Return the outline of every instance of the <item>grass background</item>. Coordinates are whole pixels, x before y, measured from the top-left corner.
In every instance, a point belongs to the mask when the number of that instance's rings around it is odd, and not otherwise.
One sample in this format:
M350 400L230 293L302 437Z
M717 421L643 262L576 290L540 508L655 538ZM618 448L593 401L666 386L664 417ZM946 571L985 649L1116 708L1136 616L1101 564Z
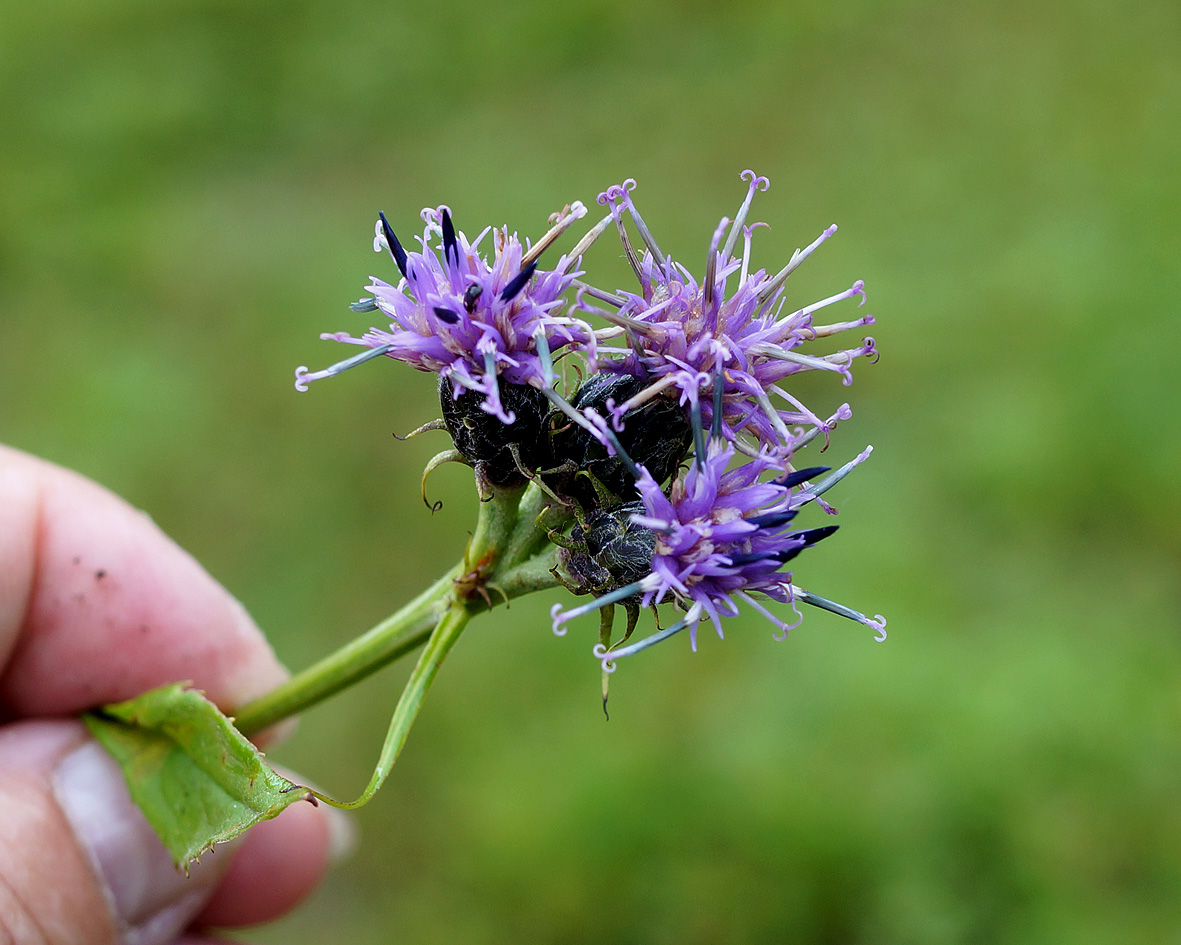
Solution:
M673 256L701 261L716 221L738 208L746 166L773 180L755 204L757 264L774 268L834 220L842 229L792 280L801 305L865 279L882 361L860 367L853 388L810 377L803 391L817 409L850 397L856 415L833 438L837 461L873 442L875 457L839 488L842 534L800 560L804 586L890 619L890 642L817 611L782 645L756 617L693 653L674 640L616 674L609 725L598 710L593 620L563 640L548 632L547 594L475 623L444 669L389 786L358 818L361 846L301 911L250 936L258 942L1072 943L1181 941L1181 531L1177 289L1181 180L1181 9L1172 0L1012 2L685 3L437 4L258 0L51 0L4 4L0 57L0 437L85 472L141 505L249 606L288 664L300 668L380 619L453 562L473 521L469 476L452 466L432 480L446 507L432 518L417 497L418 474L439 438L392 439L435 415L429 378L384 362L296 395L291 371L340 356L317 333L359 325L344 306L385 263L369 249L377 209L412 233L420 207L447 202L470 235L493 222L536 237L550 212L630 176L647 221ZM366 780L405 670L395 668L310 714L278 758L343 796ZM608 239L588 262L625 277Z

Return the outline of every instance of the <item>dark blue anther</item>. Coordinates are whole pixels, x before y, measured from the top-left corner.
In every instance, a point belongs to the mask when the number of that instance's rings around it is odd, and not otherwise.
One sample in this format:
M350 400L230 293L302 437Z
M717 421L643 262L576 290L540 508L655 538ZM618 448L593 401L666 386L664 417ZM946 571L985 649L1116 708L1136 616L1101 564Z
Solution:
M835 525L829 525L802 531L793 536L803 540L803 547L807 547L813 545L826 538L838 530L839 526Z
M786 511L776 512L752 517L746 520L760 528L777 528L790 522L797 516L797 510L788 510Z
M408 279L407 270L407 255L390 226L383 212L379 212L379 216L385 238L394 261L403 277Z
M722 434L722 418L724 383L723 375L720 371L714 376L711 430L711 438L718 439Z
M695 456L696 463L699 469L703 469L706 461L706 447L700 403L698 398L694 397L691 402L690 409L690 418L693 435Z
M452 267L458 266L459 255L455 229L449 211L444 209L442 215L442 233L445 257Z
M829 471L831 467L812 467L790 473L780 479L774 480L774 484L789 488L796 486L810 479Z
M535 272L537 265L536 260L527 266L507 284L501 294L500 299L503 302L508 302L515 298L523 289Z

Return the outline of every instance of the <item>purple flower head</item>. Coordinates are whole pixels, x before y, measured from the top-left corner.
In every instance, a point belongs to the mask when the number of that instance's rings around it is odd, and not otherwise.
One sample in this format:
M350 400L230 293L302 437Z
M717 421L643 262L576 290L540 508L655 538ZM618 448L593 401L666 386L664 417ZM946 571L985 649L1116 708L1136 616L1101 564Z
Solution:
M564 633L564 624L572 618L640 591L643 607L672 600L684 613L683 619L634 644L613 650L601 645L594 651L609 672L617 661L687 628L695 650L697 625L707 616L722 637L721 618L737 616L740 600L760 612L778 628L780 640L797 624L782 621L750 595L755 591L781 603L805 602L845 615L876 630L880 641L885 639L884 617L871 618L795 587L791 573L780 569L804 549L831 535L837 526L803 529L791 527L798 510L835 484L869 455L870 448L839 470L811 485L809 480L829 471L824 468L805 469L767 482L761 476L781 469L777 460L765 453L735 468L728 468L736 453L733 446L714 439L703 457L674 481L667 496L641 466L636 482L645 510L632 519L657 534L649 574L641 580L569 611L553 608L554 632Z
M515 418L501 403L498 383L543 385L545 370L538 355L537 337L543 337L551 351L573 344L594 347L593 331L582 321L561 315L563 296L577 275L578 258L562 256L555 270L537 269L539 253L587 209L577 202L557 216L550 232L532 248L504 230L492 230L493 258L489 263L478 247L490 230L486 229L472 242L454 228L448 208L423 209L424 230L420 252L406 252L382 214L375 228L374 250L390 252L403 277L395 286L373 276L368 287L373 296L351 306L357 311L381 311L392 320L388 330L373 327L358 338L344 332L322 334L321 338L364 346L369 351L312 374L304 366L296 371L296 387L303 391L309 381L334 374L381 354L450 380L455 398L468 389L484 394L482 409L509 425Z
M822 355L805 354L796 350L809 341L874 323L873 315L827 325L815 325L814 313L844 299L865 295L861 280L846 290L792 312L785 312L784 286L789 275L837 229L831 226L776 274L749 268L751 233L760 224L744 225L754 193L770 186L767 179L745 170L749 191L733 223L723 218L713 235L702 282L661 252L631 200L632 180L601 194L598 201L609 206L640 284L640 293L594 294L595 298L618 307L618 311L605 310L580 300L580 308L594 311L615 325L616 346L599 346L596 369L626 373L652 381L644 391L616 409L621 413L665 389L676 388L684 404L701 400L704 419L711 423L715 403L700 391L711 391L714 378L720 376L721 434L747 456L769 455L784 469L794 451L818 435L827 435L839 421L851 415L847 403L826 419L811 411L781 384L789 376L807 370L830 370L850 384L853 359L876 355L873 338L867 337L857 346ZM633 249L622 222L626 210L647 247L641 257ZM744 237L741 257L732 255L740 233Z

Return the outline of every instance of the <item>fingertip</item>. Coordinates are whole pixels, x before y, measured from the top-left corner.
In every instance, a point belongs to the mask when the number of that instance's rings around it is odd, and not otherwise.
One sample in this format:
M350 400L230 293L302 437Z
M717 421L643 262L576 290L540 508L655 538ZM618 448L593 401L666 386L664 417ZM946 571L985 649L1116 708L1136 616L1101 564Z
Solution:
M106 702L120 701L164 683L188 680L228 711L284 681L287 673L242 605L153 523L149 516L81 475L11 449L0 447L0 562L0 701L19 715L66 715Z

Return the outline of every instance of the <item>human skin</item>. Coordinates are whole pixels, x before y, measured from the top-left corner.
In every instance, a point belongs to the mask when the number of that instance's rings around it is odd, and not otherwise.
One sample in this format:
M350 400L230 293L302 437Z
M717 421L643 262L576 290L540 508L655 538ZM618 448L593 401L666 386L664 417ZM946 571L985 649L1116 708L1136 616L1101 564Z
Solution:
M76 719L78 713L174 681L188 680L227 712L281 683L288 675L242 606L143 513L83 476L10 448L0 445L0 940L16 943L201 943L204 929L265 923L290 909L316 886L342 834L334 812L300 802L237 841L206 854L188 878L173 868L165 850L131 802L115 767Z

